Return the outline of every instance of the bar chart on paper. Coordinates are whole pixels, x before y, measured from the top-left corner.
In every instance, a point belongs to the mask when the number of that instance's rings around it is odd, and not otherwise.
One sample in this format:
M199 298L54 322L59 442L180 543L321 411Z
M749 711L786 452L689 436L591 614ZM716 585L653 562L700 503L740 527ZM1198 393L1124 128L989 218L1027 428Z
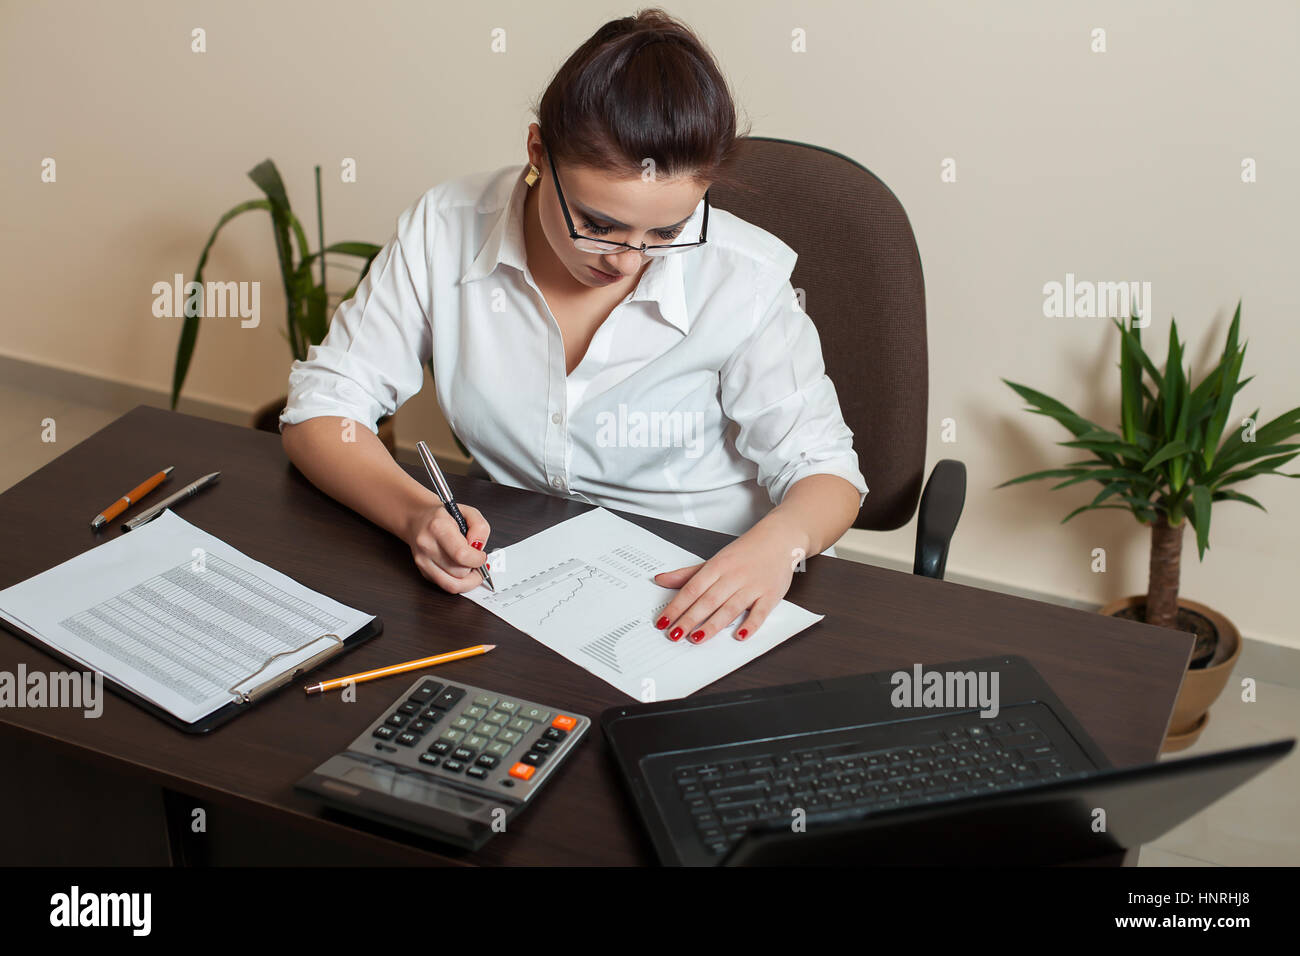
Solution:
M480 587L464 595L520 630L638 700L671 699L689 695L753 659L822 618L782 600L753 637L742 643L732 638L744 615L701 645L671 641L652 625L677 593L653 583L653 574L700 562L701 558L599 507L509 547L493 565L496 593Z

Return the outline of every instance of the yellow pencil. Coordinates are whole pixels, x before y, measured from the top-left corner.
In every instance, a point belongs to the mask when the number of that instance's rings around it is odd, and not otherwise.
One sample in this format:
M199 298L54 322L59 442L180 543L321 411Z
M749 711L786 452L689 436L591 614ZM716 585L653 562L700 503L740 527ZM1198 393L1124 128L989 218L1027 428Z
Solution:
M357 683L483 654L495 649L496 645L478 645L462 649L335 679L304 687L306 694L316 694L341 687L350 683Z

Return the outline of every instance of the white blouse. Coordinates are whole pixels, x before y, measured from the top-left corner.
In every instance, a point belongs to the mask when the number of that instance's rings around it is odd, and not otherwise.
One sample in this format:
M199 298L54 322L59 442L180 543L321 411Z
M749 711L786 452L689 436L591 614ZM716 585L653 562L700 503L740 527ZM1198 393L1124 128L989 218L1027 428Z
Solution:
M338 307L324 341L292 366L281 427L319 416L349 417L375 430L377 418L392 413L422 388L424 364L432 354L437 401L455 433L496 482L736 535L746 532L800 479L812 474L837 474L858 489L860 508L868 490L832 382L826 377L818 333L788 282L797 255L774 235L714 207L704 247L650 260L637 285L598 328L581 363L567 376L562 334L526 264L522 213L526 167L514 165L446 182L430 190L399 217L395 236L383 247L353 297ZM702 201L679 241L699 236Z

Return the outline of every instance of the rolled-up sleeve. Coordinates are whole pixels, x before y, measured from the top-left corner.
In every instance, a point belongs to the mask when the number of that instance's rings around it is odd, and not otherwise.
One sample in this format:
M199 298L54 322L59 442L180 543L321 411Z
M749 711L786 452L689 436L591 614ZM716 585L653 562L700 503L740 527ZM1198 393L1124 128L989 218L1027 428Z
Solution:
M379 252L352 297L338 307L323 342L310 347L305 360L294 361L290 371L288 400L279 420L281 428L323 415L354 419L375 431L378 419L393 413L423 387L423 368L431 355L432 341L427 250L432 219L428 194L399 217L396 233Z
M811 319L798 305L790 281L781 281L775 295L760 293L754 301L758 318L753 332L721 368L721 400L725 414L738 425L737 450L758 465L758 479L776 506L798 480L813 474L832 474L843 478L859 490L859 509L868 491L852 441L852 432L844 421L834 385L826 374L819 336Z

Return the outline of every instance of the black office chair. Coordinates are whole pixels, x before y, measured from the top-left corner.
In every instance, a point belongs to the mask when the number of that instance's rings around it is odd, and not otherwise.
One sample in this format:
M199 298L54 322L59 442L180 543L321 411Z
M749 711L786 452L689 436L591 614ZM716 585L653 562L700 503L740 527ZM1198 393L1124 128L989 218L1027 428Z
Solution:
M710 191L710 202L779 237L799 255L791 280L793 287L804 290L805 304L821 338L827 374L833 382L870 491L852 527L873 530L894 530L906 524L919 509L913 573L942 579L950 544L964 504L966 471L962 461L940 459L922 490L928 422L928 363L924 285L918 248L904 209L889 188L865 167L834 151L781 139L749 137L742 142L735 187L716 185ZM490 476L474 461L469 473L482 479Z

